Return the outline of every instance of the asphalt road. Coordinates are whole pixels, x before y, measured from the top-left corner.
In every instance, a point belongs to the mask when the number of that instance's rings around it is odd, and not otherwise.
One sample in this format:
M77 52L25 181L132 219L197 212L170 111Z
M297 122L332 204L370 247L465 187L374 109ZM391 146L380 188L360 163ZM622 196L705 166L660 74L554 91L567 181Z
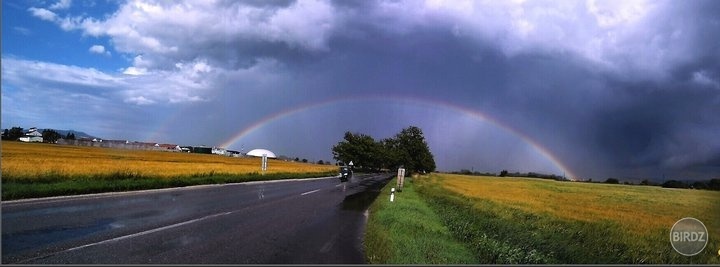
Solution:
M364 263L362 236L367 216L366 209L389 179L390 175L356 175L345 186L335 177L306 180L280 181L200 186L169 189L2 202L2 264L17 263L40 264L46 263L107 264L295 264L327 263L346 264Z

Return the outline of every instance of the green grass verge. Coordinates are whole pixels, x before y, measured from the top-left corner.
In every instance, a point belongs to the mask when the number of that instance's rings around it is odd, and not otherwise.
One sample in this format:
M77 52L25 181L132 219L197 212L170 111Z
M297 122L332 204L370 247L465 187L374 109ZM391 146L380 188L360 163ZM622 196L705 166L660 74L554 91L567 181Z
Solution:
M706 248L701 254L691 257L686 257L674 252L667 238L670 229L645 236L634 235L623 231L614 223L610 221L587 222L564 220L545 213L532 213L499 205L490 201L478 199L471 199L444 189L440 184L425 181L415 183L416 190L431 208L440 215L443 224L449 229L453 236L471 249L479 264L638 264L646 263L655 264L718 263L717 248Z
M444 226L440 215L428 206L417 192L411 178L406 178L403 192L395 192L395 201L390 203L390 188L395 186L396 180L391 180L383 189L369 209L369 216L364 237L364 248L367 262L373 264L462 264L473 263L477 261L470 250L455 239L449 229Z
M2 201L18 199L70 195L95 193L125 191L178 187L207 184L216 184L271 180L307 178L316 177L333 176L338 173L334 172L306 173L275 173L269 174L251 173L239 175L209 172L171 178L151 177L135 173L123 172L101 175L79 176L66 176L55 173L50 173L30 179L26 177L2 177Z

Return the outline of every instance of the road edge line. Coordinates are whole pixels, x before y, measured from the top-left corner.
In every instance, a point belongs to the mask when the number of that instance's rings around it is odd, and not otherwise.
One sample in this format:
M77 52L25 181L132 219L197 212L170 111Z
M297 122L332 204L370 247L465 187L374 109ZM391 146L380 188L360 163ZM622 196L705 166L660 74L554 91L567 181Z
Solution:
M78 199L92 199L117 196L142 194L169 191L192 190L207 187L233 186L240 185L250 185L270 183L285 182L307 181L324 179L337 178L337 176L325 176L327 177L304 178L284 179L261 181L256 181L233 183L213 184L191 185L193 186L174 187L154 189L149 189L128 191L110 192L87 194L71 195L36 198L32 198L12 200L5 200L1 201L2 205L17 205L37 203L39 202L44 203L50 203L60 201Z

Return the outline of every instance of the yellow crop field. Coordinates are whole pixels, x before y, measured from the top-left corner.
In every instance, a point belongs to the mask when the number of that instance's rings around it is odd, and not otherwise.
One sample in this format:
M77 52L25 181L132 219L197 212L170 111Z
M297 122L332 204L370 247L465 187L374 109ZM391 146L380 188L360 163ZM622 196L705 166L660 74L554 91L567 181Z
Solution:
M610 225L614 230L607 230L621 238L617 242L622 243L635 250L632 262L642 263L661 262L684 262L684 258L672 250L669 240L670 229L679 220L686 217L693 217L703 222L709 233L709 242L702 256L697 256L699 262L720 262L720 191L663 188L656 186L635 186L612 184L569 182L528 178L471 176L444 174L433 174L418 179L419 183L459 194L471 199L474 207L477 211L503 218L505 223L520 223L517 211L539 218L548 218L546 221L567 222L568 230L586 231L577 224L585 224ZM531 219L525 227L520 225L517 229L531 229ZM532 231L542 231L544 226L540 226Z
M524 178L479 177L443 174L443 187L470 197L490 200L502 206L508 206L535 213L546 213L565 219L592 222L604 219L612 220L637 233L647 233L655 229L670 229L675 222L684 217L694 217L706 223L706 226L714 226L715 236L720 236L720 192L716 191L663 188L654 186L631 186L615 184L582 183L562 182L551 180Z
M2 141L2 154L1 167L3 177L30 179L34 177L50 174L62 176L93 175L99 175L117 173L129 173L151 177L173 177L189 175L213 173L222 174L243 174L255 172L260 172L261 158L236 158L205 154L194 154L174 152L132 150L46 144L26 143ZM267 173L312 173L327 172L335 170L335 166L280 161L271 159L268 163Z

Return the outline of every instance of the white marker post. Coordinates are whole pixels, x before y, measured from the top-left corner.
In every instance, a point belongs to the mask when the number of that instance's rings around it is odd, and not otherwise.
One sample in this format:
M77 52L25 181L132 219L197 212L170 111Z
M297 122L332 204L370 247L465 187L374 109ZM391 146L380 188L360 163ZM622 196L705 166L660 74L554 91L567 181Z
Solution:
M261 164L262 174L264 175L267 169L267 154L263 154L262 156L262 160Z
M390 202L394 202L394 196L395 188L391 188L391 191Z

